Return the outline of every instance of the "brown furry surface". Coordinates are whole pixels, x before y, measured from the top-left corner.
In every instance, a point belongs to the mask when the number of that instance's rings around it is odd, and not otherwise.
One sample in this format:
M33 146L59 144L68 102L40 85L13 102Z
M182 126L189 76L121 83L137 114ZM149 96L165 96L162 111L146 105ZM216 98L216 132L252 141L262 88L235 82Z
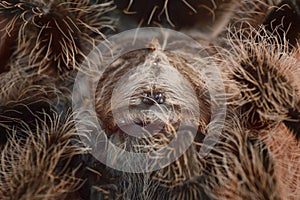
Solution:
M282 199L298 199L299 195L300 177L300 155L299 142L295 140L293 133L283 124L281 124L273 130L262 134L266 134L263 136L261 136L262 140L266 143L270 150L273 154L275 162L275 172L277 179L277 190L280 195Z
M210 167L208 173L211 177L207 183L208 188L213 191L209 193L212 199L282 199L277 189L277 179L276 174L274 171L276 161L270 153L267 145L257 138L253 137L253 133L245 128L243 122L238 121L237 116L233 116L234 121L227 121L228 125L224 129L223 133L220 140L207 159Z
M7 145L2 149L1 154L0 185L1 185L0 193L3 199L68 199L67 196L73 193L82 185L82 180L75 176L79 166L72 167L70 164L72 158L76 155L84 153L84 149L75 146L72 143L76 142L74 136L75 131L71 119L59 122L61 120L59 116L54 116L51 120L49 127L41 122L42 126L36 125L36 133L26 129L22 130L12 131L9 139ZM23 139L18 139L15 134L25 134L28 136ZM45 118L49 118L50 116L45 115Z
M229 104L234 106L241 114L240 118L254 136L265 143L269 150L274 160L274 176L276 183L277 198L284 199L297 199L299 195L298 193L299 181L299 124L300 120L299 109L299 80L294 77L299 77L299 61L296 56L299 49L290 49L285 41L279 41L276 35L272 36L264 30L257 31L252 29L245 35L239 33L228 39L231 47L232 47L226 55L225 67L228 72L229 78L233 81L231 90L237 90L240 92L235 100L229 100Z
M89 0L67 1L56 0L52 1L34 1L36 0L24 1L0 1L0 14L6 18L2 26L12 37L13 42L17 44L12 60L11 67L19 66L28 70L34 70L34 73L50 75L54 77L58 75L62 75L70 70L79 69L79 66L83 59L95 45L105 37L102 32L108 29L112 29L112 21L103 15L114 8L111 2L100 4L93 4Z

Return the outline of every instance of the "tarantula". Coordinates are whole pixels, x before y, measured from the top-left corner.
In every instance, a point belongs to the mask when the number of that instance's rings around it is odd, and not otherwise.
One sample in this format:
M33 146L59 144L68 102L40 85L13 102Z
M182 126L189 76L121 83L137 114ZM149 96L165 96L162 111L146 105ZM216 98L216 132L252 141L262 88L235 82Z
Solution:
M300 54L299 50L300 26L300 0L172 0L7 0L0 2L0 87L0 193L1 199L209 199L297 199L300 195ZM138 44L145 40L149 42L142 48L129 50L112 56L112 52L120 52L134 43ZM162 36L151 39L143 27L150 27ZM118 35L123 37L115 43L110 40ZM173 37L172 33L181 33L180 38ZM143 160L141 155L151 155Z

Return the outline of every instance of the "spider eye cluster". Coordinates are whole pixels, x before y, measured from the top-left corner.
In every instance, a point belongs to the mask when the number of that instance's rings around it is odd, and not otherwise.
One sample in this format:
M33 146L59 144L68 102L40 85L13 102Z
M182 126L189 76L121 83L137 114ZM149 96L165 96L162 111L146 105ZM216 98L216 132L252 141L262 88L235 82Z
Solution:
M165 97L163 93L159 92L147 92L143 95L142 100L142 102L145 104L152 105L157 104L161 104L165 103Z

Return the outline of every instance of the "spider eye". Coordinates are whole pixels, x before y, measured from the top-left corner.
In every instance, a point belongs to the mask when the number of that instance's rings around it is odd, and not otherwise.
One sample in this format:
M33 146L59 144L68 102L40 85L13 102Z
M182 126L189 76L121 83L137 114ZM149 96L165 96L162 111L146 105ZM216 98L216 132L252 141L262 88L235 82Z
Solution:
M161 104L164 103L164 99L162 93L158 93L154 95L154 99L157 103Z

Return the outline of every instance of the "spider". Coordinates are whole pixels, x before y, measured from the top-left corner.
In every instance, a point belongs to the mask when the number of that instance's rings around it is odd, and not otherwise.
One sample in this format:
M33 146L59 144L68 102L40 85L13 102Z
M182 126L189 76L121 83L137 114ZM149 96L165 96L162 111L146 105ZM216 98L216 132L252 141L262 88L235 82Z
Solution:
M300 36L300 0L292 0L142 0L8 0L0 2L0 150L0 199L217 199L297 199L300 195L300 86L299 82L300 70L299 40ZM166 41L176 45L176 49L164 49L162 41L151 41L147 48L131 51L117 57L102 71L102 75L94 86L89 85L97 73L92 66L96 63L92 53L104 63L106 54L99 47L116 35L134 28L139 32L144 27L165 28L188 35L206 51L205 56L184 41ZM181 145L191 141L190 145L179 158L171 159L181 148L169 148L164 159L171 162L155 170L136 173L122 171L102 162L100 158L119 166L142 167L144 163L129 163L135 158L127 159L122 153L112 154L97 149L107 147L96 133L105 132L106 142L114 143L115 148L135 153L149 153L170 144L178 137ZM216 98L210 94L211 82L202 76L203 69L215 69L219 71L224 91L219 97L225 98L226 113L219 138L209 137L209 129L217 130L219 122L213 122ZM81 85L84 91L95 91L94 98L78 97L84 106L94 105L96 122L100 124L103 130L96 129L88 114L74 109L74 87L78 73L82 73L89 77L86 85ZM76 118L79 114L90 128L78 128ZM208 143L215 144L205 156L201 156L201 149ZM124 44L132 42L125 39L113 46L112 50L119 49ZM136 137L140 132L150 137Z

